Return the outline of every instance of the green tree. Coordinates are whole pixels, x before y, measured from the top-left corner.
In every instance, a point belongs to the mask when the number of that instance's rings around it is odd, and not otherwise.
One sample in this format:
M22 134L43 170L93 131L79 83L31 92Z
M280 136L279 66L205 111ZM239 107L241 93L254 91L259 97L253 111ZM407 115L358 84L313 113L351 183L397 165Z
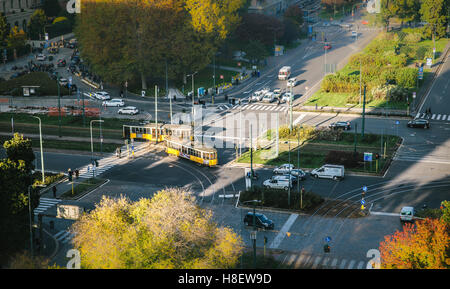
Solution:
M150 199L143 198L136 202L132 202L124 197L113 199L104 197L94 210L84 215L72 227L76 234L73 240L76 248L80 250L82 268L158 268L174 269L203 268L233 268L238 261L243 249L240 237L229 228L217 226L212 220L212 215L211 211L200 208L196 203L193 196L178 189L167 189L158 192Z
M7 39L7 46L13 49L18 49L24 46L25 46L26 40L26 33L21 29L20 29L16 26L14 26L11 30L11 31Z
M449 0L423 0L420 9L421 19L428 23L424 28L424 36L428 38L432 38L437 37L439 38L444 36L446 32L446 23L448 23L448 17L447 15L450 2Z
M203 68L211 62L211 58L217 49L239 21L238 10L244 4L244 0L225 1L221 0L203 0L199 1L187 0L142 1L130 0L121 0L115 1L115 5L98 0L82 1L82 13L78 15L75 31L81 47L81 54L90 64L95 72L107 81L118 83L135 78L141 79L143 89L147 89L146 78L159 78L165 75L165 65L167 60L169 78L178 79L183 75Z
M6 39L9 34L9 32L7 28L7 20L4 14L2 12L0 15L0 46L4 46L6 43Z
M290 5L286 10L283 16L284 16L285 19L289 19L299 26L303 24L304 20L303 19L303 12L301 8L300 9L298 5Z
M45 26L47 23L47 17L42 9L37 9L32 15L28 24L28 33L32 40L33 39L41 39L40 37L44 35L44 30Z
M31 172L34 168L33 160L36 158L32 149L32 143L30 139L25 139L20 133L15 133L13 138L5 142L3 146L6 151L8 159L14 162L18 162L19 160L23 160L28 171Z
M269 53L266 47L260 41L256 40L250 40L246 46L244 48L244 52L246 53L246 57L254 63L260 64L259 63L259 62L269 56Z

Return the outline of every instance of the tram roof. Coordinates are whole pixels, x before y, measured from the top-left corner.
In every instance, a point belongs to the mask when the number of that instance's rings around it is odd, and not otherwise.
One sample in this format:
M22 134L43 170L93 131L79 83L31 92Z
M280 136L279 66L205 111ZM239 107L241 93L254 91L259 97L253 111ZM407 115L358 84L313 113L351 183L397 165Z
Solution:
M168 124L158 123L158 128L163 128L174 129L191 130L191 126L189 125L181 124ZM134 124L125 125L123 126L134 127L153 128L156 127L156 123L150 123L142 125Z
M165 140L175 143L191 148L191 141L189 140L171 137ZM202 145L198 145L194 146L194 149L199 150L206 152L213 153L217 153L217 150L213 148L209 147L201 146Z

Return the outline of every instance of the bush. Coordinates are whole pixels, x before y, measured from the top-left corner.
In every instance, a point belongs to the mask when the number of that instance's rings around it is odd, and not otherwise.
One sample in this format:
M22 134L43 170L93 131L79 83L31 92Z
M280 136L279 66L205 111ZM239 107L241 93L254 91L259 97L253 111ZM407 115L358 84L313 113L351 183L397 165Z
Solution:
M359 152L353 153L355 152L349 151L329 151L329 152L325 159L325 163L327 163L346 166L344 167L349 168L355 168L359 166L359 162L363 160L363 154Z

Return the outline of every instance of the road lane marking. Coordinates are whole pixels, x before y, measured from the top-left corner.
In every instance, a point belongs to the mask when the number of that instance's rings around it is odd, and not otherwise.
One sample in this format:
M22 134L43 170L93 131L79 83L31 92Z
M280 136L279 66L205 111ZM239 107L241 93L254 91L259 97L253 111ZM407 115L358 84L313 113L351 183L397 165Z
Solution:
M441 116L441 114L438 114L436 120L440 120Z
M274 249L278 248L281 243L285 237L287 235L286 234L295 221L299 215L297 214L291 214L287 221L286 222L283 226L278 234L274 239L269 247L270 248Z
M434 120L436 116L436 114L433 114L431 118L432 119Z

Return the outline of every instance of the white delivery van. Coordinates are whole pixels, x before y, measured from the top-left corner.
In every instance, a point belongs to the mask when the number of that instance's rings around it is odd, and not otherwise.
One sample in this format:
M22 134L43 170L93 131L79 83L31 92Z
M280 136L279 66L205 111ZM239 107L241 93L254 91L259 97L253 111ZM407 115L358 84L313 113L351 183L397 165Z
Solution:
M403 222L413 222L414 220L414 209L415 208L406 206L401 209L400 216L400 221Z
M270 178L272 179L268 179L263 182L263 187L266 188L277 189L281 189L288 190L291 186L292 188L292 182L290 182L287 178L285 179L277 178L279 179L274 179Z
M344 178L345 171L344 166L340 165L338 165L326 164L319 168L312 170L310 174L314 177L317 178L329 178L335 180L339 180Z
M285 80L289 79L289 78L291 74L291 67L289 66L284 66L279 70L278 79L281 80Z

